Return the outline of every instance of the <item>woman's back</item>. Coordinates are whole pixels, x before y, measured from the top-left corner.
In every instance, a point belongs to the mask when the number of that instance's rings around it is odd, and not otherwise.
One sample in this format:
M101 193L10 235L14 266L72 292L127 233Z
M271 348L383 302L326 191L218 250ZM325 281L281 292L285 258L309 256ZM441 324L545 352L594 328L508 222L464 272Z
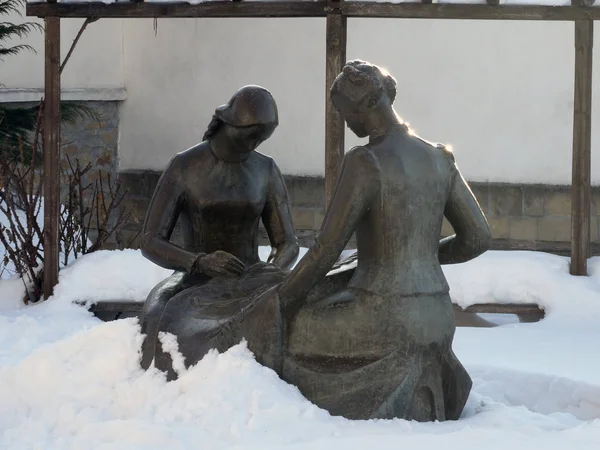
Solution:
M388 134L366 146L377 169L377 176L369 178L376 185L368 207L357 225L356 234L358 250L358 266L350 285L382 294L389 292L406 295L421 293L442 293L448 291L448 286L441 270L438 258L439 241L446 202L455 174L454 166L451 155L447 150L432 145L402 130Z

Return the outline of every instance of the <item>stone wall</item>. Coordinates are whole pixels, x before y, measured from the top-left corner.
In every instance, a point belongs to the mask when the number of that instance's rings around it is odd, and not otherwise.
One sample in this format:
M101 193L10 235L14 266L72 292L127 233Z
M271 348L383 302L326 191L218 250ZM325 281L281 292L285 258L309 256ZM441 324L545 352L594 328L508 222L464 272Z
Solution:
M75 168L78 161L81 170L89 164L90 169L83 178L83 186L92 185L87 191L87 206L91 207L96 185L100 178L102 183L98 183L97 188L104 192L106 201L110 202L109 195L111 189L115 192L118 175L119 114L119 101L83 101L77 103L85 107L89 113L80 115L73 123L61 123L61 152L59 166L67 174L72 174L69 163ZM111 248L127 246L129 242L120 242L115 235L110 237L107 245ZM65 178L61 178L61 196L64 202L68 195L68 187ZM97 229L94 213L90 231L92 241L95 237ZM115 223L116 215L108 219ZM101 221L104 219L101 212Z
M111 175L116 180L118 168L119 113L119 102L113 101L108 102L94 101L92 102L79 102L91 110L92 115L82 115L75 123L62 123L61 128L61 168L67 168L67 155L73 162L75 158L79 160L81 167L85 167L89 162L92 167L88 177L88 182L94 182L98 177L98 171Z
M569 186L527 185L512 185L492 183L469 183L488 219L494 239L493 247L497 249L519 249L538 250L564 254L569 253L571 234L570 211L571 211L570 192ZM285 176L287 186L292 202L294 223L302 246L310 243L321 224L324 216L324 198L323 179L314 177ZM159 172L145 171L129 171L120 173L120 180L130 191L126 205L134 211L133 218L123 233L130 237L136 236L143 221L148 203L159 176ZM595 254L600 253L599 225L600 211L595 206L600 200L600 188L594 188L593 195L591 229L592 249ZM452 233L452 229L445 220L442 232L443 237ZM263 234L263 242L268 242Z
M69 189L66 176L73 175L69 163L75 169L78 163L82 171L89 163L90 169L83 178L82 186L93 185L102 177L104 192L108 192L108 179L116 187L118 176L119 115L120 105L120 100L100 101L94 101L76 100L77 104L83 107L78 113L74 122L61 122L61 140L59 165L61 172L60 177L61 201L66 204L68 197ZM3 101L3 106L8 107L27 108L37 106L38 102L29 101L29 97L35 97L36 92L12 92L12 97L23 97L25 101ZM92 197L94 191L93 187L86 191ZM36 178L41 176L41 168L36 174ZM94 221L92 221L92 239L94 232ZM111 248L117 244L113 238ZM62 104L73 104L70 100Z
M515 185L472 183L472 189L488 218L496 246L500 248L525 248L566 253L570 250L571 230L571 203L569 186L527 185ZM592 192L590 235L593 253L600 252L599 227L599 211L595 206L600 200L600 188L595 187ZM447 225L444 230L448 232Z
M75 158L79 160L81 167L85 167L89 163L92 167L90 172L96 173L88 178L91 182L97 178L98 169L106 174L110 173L116 180L118 169L119 118L120 101L62 101L67 105L75 103L82 107L78 112L76 118L73 122L61 122L60 169L68 169L67 156L74 164ZM4 107L27 108L38 106L39 101L16 101L4 102L1 95L0 100ZM27 98L33 95L22 95ZM18 93L11 96L18 97Z

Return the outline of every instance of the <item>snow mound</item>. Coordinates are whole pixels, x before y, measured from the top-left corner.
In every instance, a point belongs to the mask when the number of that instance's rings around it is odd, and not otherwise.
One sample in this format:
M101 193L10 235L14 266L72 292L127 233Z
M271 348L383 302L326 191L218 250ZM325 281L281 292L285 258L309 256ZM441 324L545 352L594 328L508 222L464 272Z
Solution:
M55 297L68 302L90 302L98 300L122 300L143 301L154 286L174 272L174 271L165 269L144 258L139 250L125 249L127 250L103 251L98 251L81 257L75 262L61 270L59 282L55 289Z
M587 318L581 316L580 311L584 309L593 311L600 300L600 258L590 258L590 277L574 277L569 274L569 258L540 252L524 251L488 251L479 257L466 263L442 266L450 287L450 293L453 302L464 308L477 303L519 304L534 303L545 309L546 317L553 320L556 316L563 322L571 319L575 322L582 320L600 320L597 314Z
M581 318L577 311L582 308L594 307L600 297L600 257L590 259L589 267L590 277L574 277L569 274L569 258L540 252L522 251L489 251L474 260L461 264L442 266L450 287L450 294L454 303L464 308L474 304L488 303L515 304L534 303L545 309L547 317L553 318L555 313L564 321L570 317L578 322ZM162 280L170 275L172 271L161 268L143 257L139 250L124 250L120 251L99 251L82 257L61 271L59 283L55 290L55 297L63 301L93 302L105 300L127 300L137 302L144 301L151 289ZM267 260L271 248L265 246L258 249L261 260ZM342 259L354 251L350 250L342 253ZM308 250L302 247L299 260ZM591 316L590 320L600 321L600 316ZM0 300L6 295L0 288Z
M139 367L139 349L141 338L135 318L103 323L90 318L81 308L50 300L45 306L28 308L18 323L2 323L3 327L28 337L31 345L23 346L3 335L0 373L0 449L193 449L197 448L216 449L315 449L344 448L355 450L370 446L378 449L429 448L442 444L449 449L503 448L528 449L543 445L548 449L579 448L596 448L600 430L600 408L598 402L600 387L544 374L528 374L517 371L479 366L470 368L474 381L474 389L461 420L454 422L420 424L401 420L383 421L352 421L332 416L308 402L296 388L280 380L274 372L258 364L243 342L222 354L211 352L195 366L184 372L177 381L167 383L163 374L154 369L144 372ZM46 334L34 332L37 328L60 329L53 341ZM62 315L73 323L70 327L58 320Z
M111 298L143 299L156 283L171 273L146 261L138 251L129 251L101 252L86 256L64 269L54 297L41 304L0 309L0 449L78 450L83 449L209 449L264 450L274 449L313 450L343 448L347 450L415 448L531 450L596 449L600 438L600 360L595 357L600 336L600 258L590 259L590 277L570 277L567 258L531 252L490 252L466 264L444 267L454 301L462 305L485 302L537 302L548 310L547 318L535 324L508 324L493 328L458 328L453 349L474 380L473 390L459 422L417 423L400 420L354 421L333 417L306 400L297 388L282 381L274 372L258 364L243 342L222 354L211 352L195 366L185 370L173 336L162 337L167 350L175 355L181 377L167 384L164 374L156 370L143 371L139 366L141 336L136 318L103 323L73 300ZM9 298L20 289L10 280L1 280L0 298ZM260 257L265 259L269 248L262 248Z
M477 393L497 402L511 406L523 406L529 410L546 415L561 414L570 414L582 420L592 420L600 418L600 386L579 382L566 378L540 374L528 374L516 371L494 368L482 368L472 367L470 373L477 387Z

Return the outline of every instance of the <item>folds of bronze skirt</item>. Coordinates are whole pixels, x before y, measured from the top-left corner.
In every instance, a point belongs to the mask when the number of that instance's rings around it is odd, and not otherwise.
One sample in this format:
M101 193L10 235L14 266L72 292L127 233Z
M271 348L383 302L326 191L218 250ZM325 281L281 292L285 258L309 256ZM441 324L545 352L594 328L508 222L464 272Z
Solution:
M282 379L297 386L307 399L334 415L340 415L350 419L399 418L422 421L458 419L470 392L471 379L452 351L454 324L451 302L447 294L394 298L381 297L361 290L341 289L337 293L316 299L300 311L291 323L284 326L276 287L286 274L270 266L260 266L238 279L219 280L181 292L168 303L160 323L160 331L177 335L179 349L188 367L196 363L212 348L222 352L245 339L258 362L276 371ZM342 273L325 279L315 290L323 294L348 281L347 274ZM175 379L171 358L157 346L155 365L169 374L169 379Z

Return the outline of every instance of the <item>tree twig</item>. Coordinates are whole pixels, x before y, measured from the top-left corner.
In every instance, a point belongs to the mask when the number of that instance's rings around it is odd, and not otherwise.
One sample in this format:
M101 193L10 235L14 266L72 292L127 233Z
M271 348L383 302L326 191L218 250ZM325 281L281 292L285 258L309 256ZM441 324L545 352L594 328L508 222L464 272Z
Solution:
M87 17L76 36L67 54L60 67L59 73L62 74L62 73L76 46L83 33L89 24L95 22L100 18Z

